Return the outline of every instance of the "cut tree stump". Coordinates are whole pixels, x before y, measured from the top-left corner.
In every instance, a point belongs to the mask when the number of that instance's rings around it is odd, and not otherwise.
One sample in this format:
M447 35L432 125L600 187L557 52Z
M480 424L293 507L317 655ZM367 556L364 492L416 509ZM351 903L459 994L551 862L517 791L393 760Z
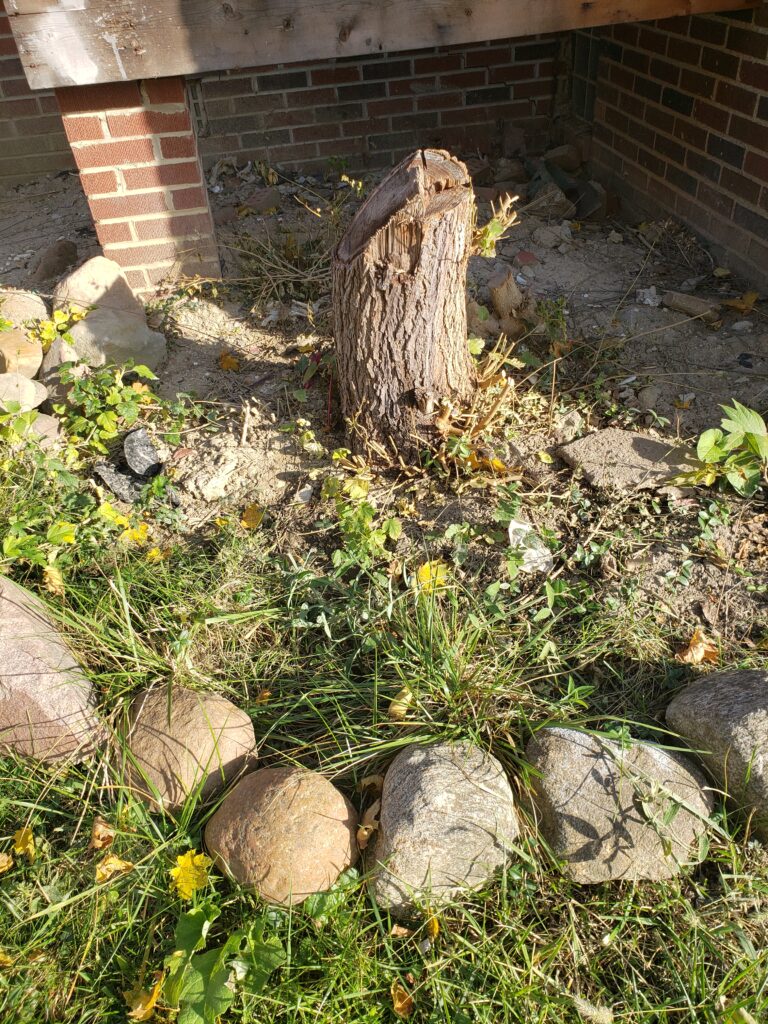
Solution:
M396 166L361 206L333 255L333 304L339 388L351 446L362 453L372 440L392 457L409 459L435 436L434 419L445 401L458 406L470 400L476 385L475 367L467 345L466 314L466 273L472 230L473 196L467 167L444 150L419 150Z

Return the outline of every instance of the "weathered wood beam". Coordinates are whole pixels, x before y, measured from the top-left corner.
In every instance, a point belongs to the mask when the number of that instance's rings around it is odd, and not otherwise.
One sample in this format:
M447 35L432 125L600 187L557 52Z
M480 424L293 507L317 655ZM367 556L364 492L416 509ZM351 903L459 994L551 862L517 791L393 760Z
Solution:
M480 41L696 13L742 10L759 6L757 0L501 0L223 0L9 0L4 0L28 80L32 88L60 87L211 71Z

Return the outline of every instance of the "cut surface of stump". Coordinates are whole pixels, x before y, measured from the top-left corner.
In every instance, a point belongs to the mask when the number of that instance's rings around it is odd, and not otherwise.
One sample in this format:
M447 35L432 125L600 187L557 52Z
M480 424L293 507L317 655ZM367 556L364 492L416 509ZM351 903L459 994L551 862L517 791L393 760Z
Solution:
M473 196L467 168L445 151L427 149L418 151L395 167L361 206L333 255L333 305L340 397L353 448L362 452L370 440L384 448L389 456L411 458L435 432L432 425L443 402L458 406L470 400L476 383L474 366L467 344L465 287L472 226Z

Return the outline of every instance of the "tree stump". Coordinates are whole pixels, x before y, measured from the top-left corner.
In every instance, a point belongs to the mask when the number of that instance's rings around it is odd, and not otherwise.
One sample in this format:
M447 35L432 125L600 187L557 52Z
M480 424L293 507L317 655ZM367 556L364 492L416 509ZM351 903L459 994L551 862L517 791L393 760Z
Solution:
M433 423L442 401L461 404L471 399L477 379L467 343L466 316L466 273L472 229L473 195L467 168L445 151L427 149L416 152L393 169L361 206L333 254L333 305L339 386L342 406L352 449L363 452L371 439L392 455L410 458L435 434Z

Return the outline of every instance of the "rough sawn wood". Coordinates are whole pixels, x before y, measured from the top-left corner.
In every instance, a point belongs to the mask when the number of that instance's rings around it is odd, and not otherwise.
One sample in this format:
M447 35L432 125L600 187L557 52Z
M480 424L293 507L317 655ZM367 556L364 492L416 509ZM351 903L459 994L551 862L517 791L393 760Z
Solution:
M466 166L443 150L418 150L395 167L360 208L333 255L333 305L339 385L343 413L349 426L349 436L355 450L363 450L371 438L394 456L410 457L429 439L442 402L459 405L470 399L475 386L475 368L466 342L466 272L472 226L473 194Z

